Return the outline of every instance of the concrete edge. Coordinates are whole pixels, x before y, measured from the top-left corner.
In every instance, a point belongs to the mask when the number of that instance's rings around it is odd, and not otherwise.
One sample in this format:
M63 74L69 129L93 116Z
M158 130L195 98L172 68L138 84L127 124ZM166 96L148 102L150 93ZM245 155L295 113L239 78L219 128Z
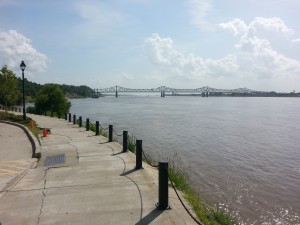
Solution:
M20 128L24 131L28 138L31 144L32 148L32 158L35 158L40 159L41 157L41 150L40 145L38 141L35 136L33 136L29 130L24 126L20 124L8 121L0 120L0 123L4 123L16 126Z

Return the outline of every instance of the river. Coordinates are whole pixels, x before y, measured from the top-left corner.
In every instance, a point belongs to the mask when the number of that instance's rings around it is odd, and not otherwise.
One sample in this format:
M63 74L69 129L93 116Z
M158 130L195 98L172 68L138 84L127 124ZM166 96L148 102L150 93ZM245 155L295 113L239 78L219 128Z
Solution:
M96 99L72 99L71 113L84 118L89 117L93 124L97 119L102 126L114 125L115 130L121 134L122 130L127 130L139 139L143 140L143 146L145 151L157 160L167 159L175 163L177 167L186 173L196 191L209 205L217 205L228 211L237 219L240 224L300 224L300 98L208 97L169 97L161 98L157 96L120 96L119 98L107 97Z

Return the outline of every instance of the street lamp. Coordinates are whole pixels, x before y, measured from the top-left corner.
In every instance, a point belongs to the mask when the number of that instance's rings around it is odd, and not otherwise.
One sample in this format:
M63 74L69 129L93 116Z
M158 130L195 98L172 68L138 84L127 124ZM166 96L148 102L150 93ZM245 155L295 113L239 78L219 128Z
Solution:
M23 118L24 122L26 120L26 116L25 103L25 95L24 80L24 71L26 67L25 63L24 62L23 60L20 65L20 67L22 71L22 78L23 84L22 82L23 90Z

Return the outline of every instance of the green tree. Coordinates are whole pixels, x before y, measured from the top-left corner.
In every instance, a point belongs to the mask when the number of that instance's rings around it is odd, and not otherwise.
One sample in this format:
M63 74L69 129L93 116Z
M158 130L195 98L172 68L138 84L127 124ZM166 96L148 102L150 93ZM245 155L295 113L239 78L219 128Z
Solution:
M15 74L10 70L6 68L8 67L6 65L2 67L0 71L0 104L2 104L6 106L11 106L17 104L19 100L20 102L21 96L21 94L19 90L18 89L18 81Z
M71 104L66 98L59 86L60 85L54 84L45 84L42 89L38 92L36 98L35 107L37 112L45 112L50 111L55 112L59 114L62 114L68 112L71 106Z

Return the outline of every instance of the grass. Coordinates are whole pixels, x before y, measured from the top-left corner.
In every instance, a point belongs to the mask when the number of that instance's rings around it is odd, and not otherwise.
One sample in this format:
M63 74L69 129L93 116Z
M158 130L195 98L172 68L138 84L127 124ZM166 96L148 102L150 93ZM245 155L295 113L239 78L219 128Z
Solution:
M128 136L128 150L134 153L135 153L136 147L136 136L135 138L133 134L130 136Z
M222 209L217 208L217 209L212 210L212 214L214 218L219 224L226 225L233 225L237 224L233 218L225 211Z

